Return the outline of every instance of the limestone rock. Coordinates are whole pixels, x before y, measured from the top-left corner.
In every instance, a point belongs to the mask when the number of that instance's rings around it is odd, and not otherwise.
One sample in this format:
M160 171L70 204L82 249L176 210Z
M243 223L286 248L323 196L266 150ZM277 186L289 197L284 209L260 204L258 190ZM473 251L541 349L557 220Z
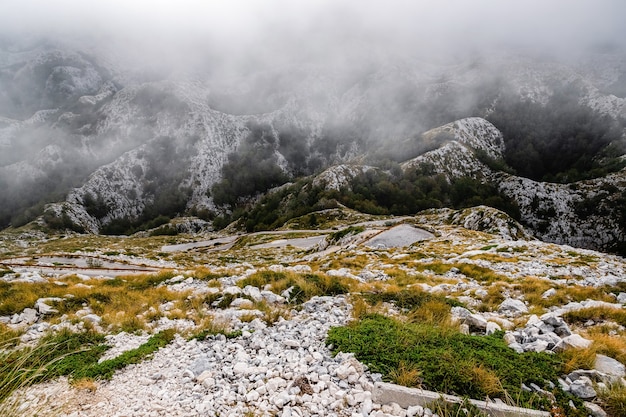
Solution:
M604 355L598 354L597 353L594 365L594 369L598 371L603 373L621 378L626 376L626 367L620 362L614 359Z
M591 402L585 401L584 404L585 409L586 409L591 417L608 417L608 415L600 406L596 404Z
M583 376L573 382L570 386L570 392L574 395L582 399L591 399L596 398L597 394L594 388L590 379Z
M555 351L566 350L564 349L572 348L581 349L589 347L592 343L592 341L584 338L577 334L573 334L562 339L560 343L554 348Z
M527 313L528 309L524 303L520 300L510 298L506 298L500 305L498 309L498 313L513 316L515 316Z

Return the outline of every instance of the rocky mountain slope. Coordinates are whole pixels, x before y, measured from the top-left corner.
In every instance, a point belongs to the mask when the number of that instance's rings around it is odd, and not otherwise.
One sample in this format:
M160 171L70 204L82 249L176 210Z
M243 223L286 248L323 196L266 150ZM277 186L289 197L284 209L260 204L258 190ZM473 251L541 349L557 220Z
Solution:
M437 148L401 165L404 170L410 170L425 164L433 167L437 172L445 174L447 178L472 177L494 185L506 195L513 199L520 209L521 221L540 239L552 242L604 250L617 250L626 240L626 219L623 209L626 196L626 169L597 179L564 184L539 182L494 170L485 163L484 155L493 160L504 159L502 135L493 125L485 120L473 118L461 120L426 133L426 135L441 135L444 131L451 140Z
M572 100L616 121L624 116L624 99L621 95L620 53L597 54L591 59L568 63L517 56L499 56L474 60L435 64L388 57L387 63L360 68L277 68L275 73L243 74L216 81L196 72L144 73L130 70L112 59L50 43L4 46L0 56L2 92L0 99L0 145L3 149L0 166L0 183L3 187L1 226L22 224L42 213L47 202L45 220L52 226L88 232L123 233L143 227L161 215L201 214L205 220L230 209L216 204L212 186L224 179L224 167L230 164L234 170L265 173L267 168L283 182L322 171L336 164L390 158L403 162L405 171L427 163L449 177L469 176L495 185L519 205L522 221L541 237L551 241L614 250L623 243L623 215L618 208L623 190L622 173L569 185L540 183L496 172L488 161L502 159L505 138L491 125L467 116L489 117L508 96L543 104L564 89L571 92ZM242 200L265 190L265 184Z
M568 413L601 413L600 406L613 411L609 389L623 389L624 332L622 312L626 296L623 291L624 261L621 257L534 240L515 220L486 206L457 211L433 210L414 217L377 217L341 210L317 212L320 230L290 230L235 236L208 234L205 246L198 235L159 237L53 236L29 229L1 233L0 331L15 331L21 344L37 344L45 335L67 329L82 335L87 328L106 336L103 341L108 347L100 362L102 366L125 361L169 328L176 334L150 357L115 371L110 380L105 378L69 383L67 378L50 378L46 383L23 387L12 397L15 411L43 415L89 416L104 415L244 415L431 416L437 405L401 404L381 379L392 380L393 374L378 375L371 358L364 362L348 352L338 353L326 344L330 328L353 327L372 314L411 323L435 322L449 333L471 338L475 351L482 349L478 340L505 340L505 354L557 356L569 351L577 358L599 358L595 361L574 362L552 387L537 385L529 374L523 382L537 407L554 392L568 393L576 408L568 408ZM325 239L326 245L303 245L303 235ZM29 296L7 298L8 289ZM143 268L137 276L128 273L131 266ZM434 367L453 370L449 362ZM144 268L161 270L146 275ZM429 381L426 370L420 377Z

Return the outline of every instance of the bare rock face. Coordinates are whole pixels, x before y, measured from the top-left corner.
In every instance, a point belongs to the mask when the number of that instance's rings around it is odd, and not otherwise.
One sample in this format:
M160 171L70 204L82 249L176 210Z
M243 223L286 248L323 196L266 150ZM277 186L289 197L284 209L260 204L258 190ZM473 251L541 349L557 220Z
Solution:
M478 206L460 210L451 215L449 219L450 224L460 225L467 229L481 231L498 235L507 240L528 240L533 239L532 235L519 223L502 211L486 206Z
M539 182L506 174L498 174L496 181L498 188L518 204L523 222L541 240L578 247L606 250L616 243L625 241L626 232L620 224L620 216L616 214L617 200L622 198L626 185L626 170L591 180L577 182L573 184L562 184Z

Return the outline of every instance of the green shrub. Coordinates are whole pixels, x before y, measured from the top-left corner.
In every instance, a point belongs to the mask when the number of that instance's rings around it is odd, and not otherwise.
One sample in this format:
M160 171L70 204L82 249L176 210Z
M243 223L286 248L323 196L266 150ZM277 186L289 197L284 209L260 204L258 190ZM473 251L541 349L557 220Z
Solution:
M520 405L549 410L551 404L547 399L522 390L520 385L534 383L548 390L548 381L556 382L561 373L563 364L559 356L537 353L518 354L507 346L502 337L502 333L489 336L470 336L445 328L419 323L405 323L380 315L369 315L344 327L331 328L326 343L332 344L334 351L353 352L358 359L368 365L372 371L381 373L388 378L403 364L419 370L424 388L436 391L481 399L487 396L516 399Z

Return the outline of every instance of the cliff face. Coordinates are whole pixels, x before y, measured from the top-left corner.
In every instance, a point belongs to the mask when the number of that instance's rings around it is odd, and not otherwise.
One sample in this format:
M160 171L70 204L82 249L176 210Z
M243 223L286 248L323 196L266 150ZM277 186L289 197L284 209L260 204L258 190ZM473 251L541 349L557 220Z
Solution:
M495 186L504 194L514 200L520 209L521 221L537 237L546 241L574 246L607 250L614 250L626 240L626 216L623 208L626 201L626 169L600 178L566 184L539 182L494 170L482 162L480 155L487 154L490 158L499 159L503 158L502 134L490 123L480 117L460 120L428 132L425 136L435 136L445 132L449 140L438 148L406 162L402 166L404 170L416 169L420 166L429 166L449 179L470 177Z

